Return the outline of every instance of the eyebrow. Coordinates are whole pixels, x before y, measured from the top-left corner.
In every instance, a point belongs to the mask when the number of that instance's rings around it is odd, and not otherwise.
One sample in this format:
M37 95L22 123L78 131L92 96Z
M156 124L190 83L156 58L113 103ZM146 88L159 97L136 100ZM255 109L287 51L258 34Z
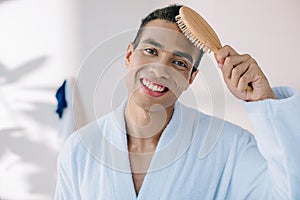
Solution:
M193 60L192 56L183 52L178 51L174 51L173 53L174 55L186 58L188 60L193 64Z
M141 42L142 43L147 43L152 45L158 48L164 49L164 46L158 42L157 42L154 40L150 38L148 39L146 39ZM186 58L187 59L192 63L193 63L193 60L192 56L186 53L179 51L175 51L171 53L175 54L174 55Z
M150 39L143 40L142 43L147 43L159 48L163 48L163 45L159 43L154 40L149 38Z

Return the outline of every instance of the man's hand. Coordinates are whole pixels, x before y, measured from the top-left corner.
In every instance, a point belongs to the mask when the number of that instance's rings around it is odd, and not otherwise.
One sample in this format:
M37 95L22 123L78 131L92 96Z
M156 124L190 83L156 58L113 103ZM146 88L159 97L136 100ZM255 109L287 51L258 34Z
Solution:
M270 86L266 77L260 68L257 63L251 56L246 54L242 55L238 54L231 46L226 45L219 50L215 56L219 66L221 68L224 80L227 86L233 95L238 98L242 100L249 101L256 101L271 98L276 99L276 96L273 92Z

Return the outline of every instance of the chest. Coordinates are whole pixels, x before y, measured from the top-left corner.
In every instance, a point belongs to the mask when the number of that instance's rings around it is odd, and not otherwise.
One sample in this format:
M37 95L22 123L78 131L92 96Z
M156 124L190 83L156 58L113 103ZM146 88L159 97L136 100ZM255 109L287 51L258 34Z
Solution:
M153 153L137 152L130 152L129 155L130 167L131 169L132 179L134 186L136 194L138 195L143 183L148 170L153 156Z

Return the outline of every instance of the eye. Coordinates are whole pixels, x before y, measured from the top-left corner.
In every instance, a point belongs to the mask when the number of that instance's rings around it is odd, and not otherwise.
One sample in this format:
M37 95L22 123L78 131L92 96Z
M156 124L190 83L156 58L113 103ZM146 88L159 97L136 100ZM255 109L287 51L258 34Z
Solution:
M145 48L144 50L147 54L156 55L157 55L157 51L155 49L151 48Z
M177 60L173 61L173 63L174 64L182 68L188 68L188 66L182 61Z

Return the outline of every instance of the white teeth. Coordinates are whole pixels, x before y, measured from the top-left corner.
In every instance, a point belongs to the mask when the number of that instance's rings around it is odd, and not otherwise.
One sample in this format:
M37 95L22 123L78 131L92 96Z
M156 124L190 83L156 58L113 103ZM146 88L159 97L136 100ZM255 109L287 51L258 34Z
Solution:
M151 90L154 90L154 87L151 83L149 87Z
M156 92L162 92L164 89L164 87L156 85L155 85L151 82L145 79L142 79L142 81L143 85L147 87L149 89Z

